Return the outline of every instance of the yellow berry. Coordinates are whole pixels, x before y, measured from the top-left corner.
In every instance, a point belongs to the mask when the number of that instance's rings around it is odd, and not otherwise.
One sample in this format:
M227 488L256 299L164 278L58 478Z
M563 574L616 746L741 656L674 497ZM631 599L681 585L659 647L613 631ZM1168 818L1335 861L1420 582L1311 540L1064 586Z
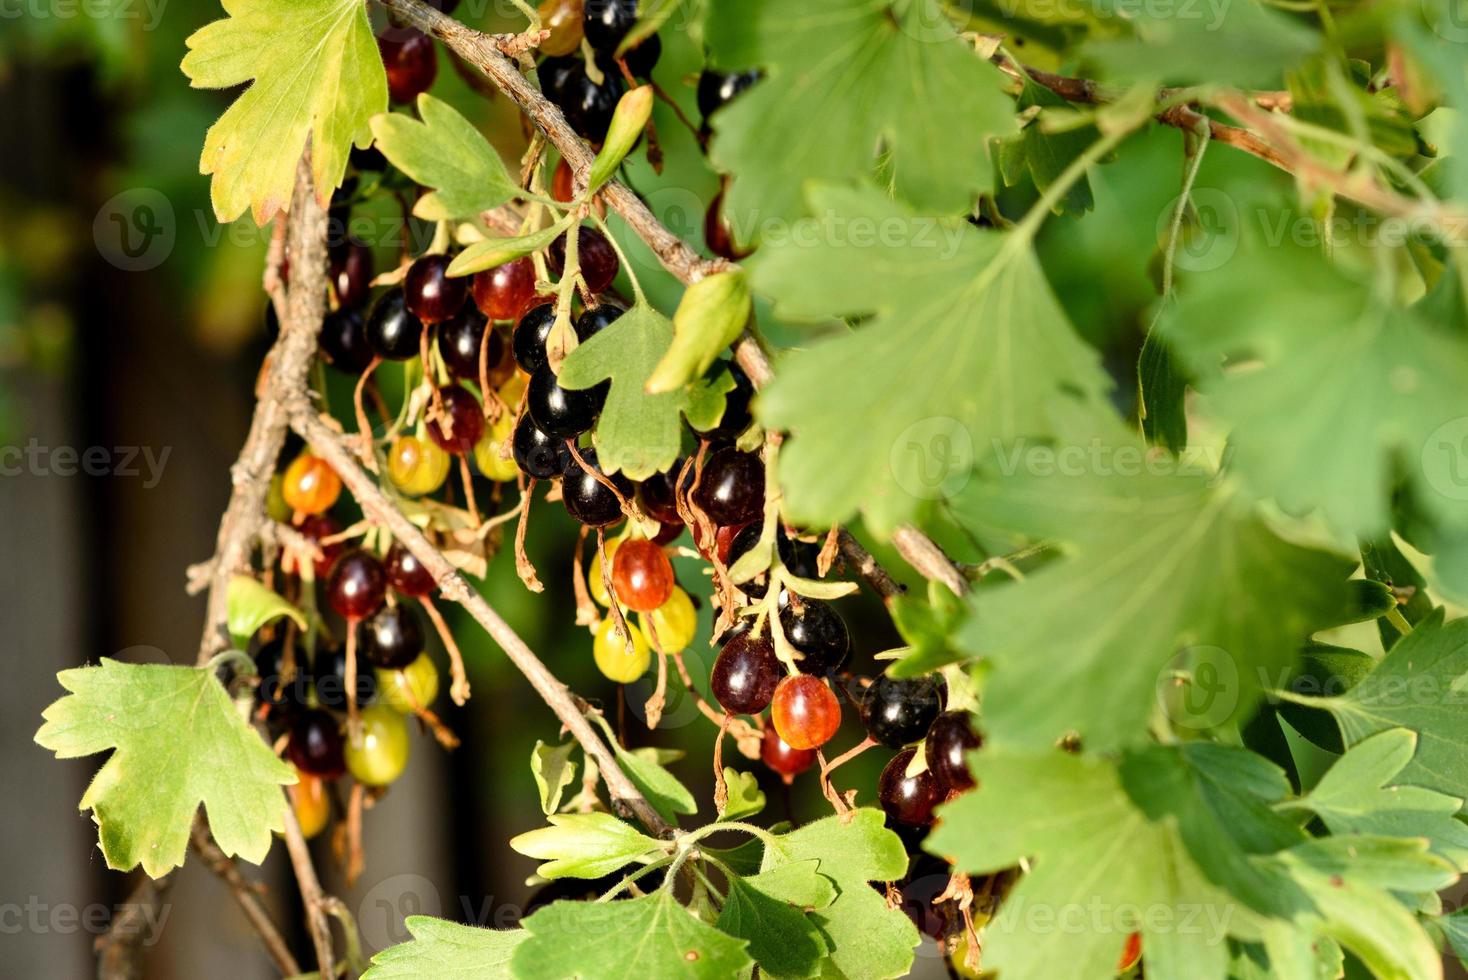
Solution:
M427 709L436 698L441 684L437 668L427 653L420 653L408 666L399 670L380 668L376 670L378 689L382 702L405 714L415 712L415 706Z
M512 415L517 408L528 383L529 376L517 368L508 379L497 390L501 399L509 408Z
M693 642L697 625L697 612L688 594L680 587L675 586L671 596L660 607L649 614L640 614L644 632L656 635L658 645L665 654L681 653ZM646 625L649 619L651 624L650 631Z
M651 658L649 647L640 630L630 622L626 624L632 641L630 651L625 639L618 634L614 621L610 616L604 619L596 631L593 647L594 659L601 672L608 678L619 683L629 683L638 679L648 670Z
M449 455L430 440L410 435L404 435L394 440L388 451L388 474L393 484L406 494L418 496L432 492L442 486L447 477L451 463Z
M488 426L484 434L474 448L474 459L481 473L489 479L498 482L508 482L516 479L518 468L513 458L501 458L501 449L506 446L514 426L514 419L509 412L502 412L498 420Z

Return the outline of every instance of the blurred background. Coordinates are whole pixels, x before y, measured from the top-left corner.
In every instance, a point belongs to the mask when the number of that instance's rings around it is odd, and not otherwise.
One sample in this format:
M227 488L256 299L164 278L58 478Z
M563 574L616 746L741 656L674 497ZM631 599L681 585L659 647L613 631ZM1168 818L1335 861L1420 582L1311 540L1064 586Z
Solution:
M193 663L204 603L184 593L184 568L209 556L253 403L253 385L266 344L261 271L269 229L215 223L197 161L205 131L236 93L193 91L178 69L187 35L222 14L214 0L0 0L0 434L0 612L11 663L0 697L0 952L8 976L81 978L94 970L92 945L137 881L104 869L90 819L75 808L99 759L58 762L31 741L43 709L62 693L54 673L108 656L142 662ZM494 646L469 623L454 619L475 694L465 709L437 705L464 745L450 754L420 733L406 774L366 816L366 874L348 890L326 834L313 844L326 887L354 911L369 952L406 939L402 918L419 912L492 927L514 925L535 892L525 883L535 863L508 850L507 838L543 824L528 761L535 741L560 738L554 718ZM1157 233L1178 187L1154 176L1182 166L1180 134L1161 129L1131 143L1091 181L1098 220L1050 222L1042 243L1053 284L1079 330L1107 354L1125 407L1135 397L1132 369L1155 295ZM700 822L712 812L712 728L674 684L661 728L650 734L640 722L647 683L622 691L594 670L589 634L575 626L570 576L575 529L559 507L537 506L528 548L547 590L536 596L520 586L507 548L493 562L482 591L561 678L604 707L631 745L657 745L687 753L671 767L700 800ZM148 977L270 977L276 974L223 883L192 861L174 877L146 951ZM700 241L704 208L719 186L672 112L660 102L655 119L668 164L660 175L639 157L627 176L674 232ZM1235 247L1270 230L1251 218L1253 205L1289 206L1289 180L1250 158L1215 150L1206 160L1198 186L1220 190L1220 205L1203 214L1206 248ZM459 107L514 161L527 135L514 108L473 89L441 49L436 94ZM662 32L665 53L653 76L691 114L702 51L676 18ZM304 963L312 960L293 881L279 845L258 873L272 910ZM730 749L725 762L757 772L770 801L764 818L806 820L827 813L811 772L791 789ZM856 642L856 671L875 671L871 655L899 642L877 601L865 594L840 603ZM406 239L415 252L429 241L426 228L402 225L390 210L376 214L378 269L390 268ZM678 293L632 235L620 235L653 300L670 312ZM465 0L455 14L474 26L501 31L522 25L508 1ZM868 753L843 770L836 781L870 803L885 754ZM688 668L707 691L709 615L706 602ZM932 940L924 940L915 974L945 976ZM698 562L679 567L680 584L697 596L709 593ZM971 543L938 527L939 538L960 558L975 557ZM337 376L333 404L344 408L350 391ZM762 318L777 342L801 339ZM836 746L861 739L851 717ZM1034 189L1010 191L1017 214ZM886 566L901 575L901 561L877 549Z

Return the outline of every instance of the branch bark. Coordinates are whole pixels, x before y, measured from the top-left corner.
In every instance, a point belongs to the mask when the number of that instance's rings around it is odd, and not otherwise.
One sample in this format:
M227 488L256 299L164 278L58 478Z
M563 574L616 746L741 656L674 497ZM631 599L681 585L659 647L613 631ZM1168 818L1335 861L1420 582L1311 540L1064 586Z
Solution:
M404 516L384 494L335 430L323 422L303 392L297 392L289 402L290 425L334 468L367 516L390 531L395 539L420 560L433 577L443 595L462 606L499 645L584 749L596 760L614 802L636 816L654 835L666 835L672 829L624 774L614 754L591 725L570 690L557 679L529 647L408 518Z
M297 880L318 964L319 975L323 978L335 977L330 924L325 908L326 896L321 886L307 845L294 810L287 799L284 816L285 820L284 838L292 867Z
M286 235L292 275L280 335L267 357L267 367L247 438L231 471L232 495L217 532L215 554L211 560L205 622L196 662L201 666L227 646L227 594L230 577L248 566L258 533L265 520L266 496L288 426L283 393L304 390L326 308L327 243L326 215L312 191L308 151L300 160Z

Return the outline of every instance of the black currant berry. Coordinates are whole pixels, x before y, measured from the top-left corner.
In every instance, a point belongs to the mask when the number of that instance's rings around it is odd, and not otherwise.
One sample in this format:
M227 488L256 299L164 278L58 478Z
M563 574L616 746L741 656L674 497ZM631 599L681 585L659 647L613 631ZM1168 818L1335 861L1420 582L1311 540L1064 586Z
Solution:
M649 79L661 55L661 44L659 36L654 34L645 38L625 52L624 59L628 68L635 77Z
M481 350L484 343L489 342L487 366L492 367L499 362L501 341L498 335L490 326L487 318L472 304L466 303L456 315L438 327L438 348L446 366L453 376L478 382Z
M317 702L322 707L338 711L346 711L348 706L346 694L346 660L344 647L336 647L331 649L319 648L316 653L313 675ZM359 707L372 703L376 698L377 691L375 674L365 664L359 663L356 672L356 702Z
M354 238L348 238L330 251L329 260L330 281L336 293L340 308L353 309L361 307L368 299L374 268L374 259L372 251L368 246Z
M345 373L355 375L360 374L372 360L373 350L367 339L365 320L359 310L343 308L329 313L324 319L319 341L321 349L331 366Z
M617 496L594 475L583 470L574 457L567 459L562 475L563 502L569 514L580 523L594 527L601 527L615 523L623 516ZM626 498L634 492L631 483L620 473L608 478ZM594 450L587 449L579 451L590 468L600 473Z
M404 602L385 607L358 627L358 642L366 658L372 665L388 669L401 669L413 662L424 649L423 630L415 612Z
M712 693L726 712L733 714L757 714L770 705L776 688L784 673L767 630L756 638L746 623L727 634L713 667L710 680Z
M715 524L722 526L743 525L760 517L764 507L765 485L764 465L758 455L727 447L713 453L703 467L701 479L694 493L694 501Z
M512 350L516 364L528 374L533 374L547 363L546 341L555 323L555 309L553 304L546 303L534 307L524 314L515 328L512 338Z
M697 105L705 121L716 111L726 105L742 92L751 86L759 77L759 71L738 72L726 74L706 69L700 76L697 88Z
M777 530L776 545L781 562L790 573L800 578L819 578L818 561L820 546L791 537L781 525ZM729 548L727 563L732 566L741 557L755 546L763 532L763 521L756 521L747 525L736 534ZM765 578L762 574L758 579L739 584L739 588L750 598L761 598L768 592Z
M416 259L409 268L402 287L409 311L425 323L439 323L453 317L464 304L468 293L468 279L449 277L450 256L442 254L429 254Z
M407 309L404 293L401 289L393 288L381 296L374 304L369 314L365 329L367 341L375 354L388 360L402 361L419 355L420 341L424 328L424 323Z
M574 437L590 429L595 423L606 396L606 382L588 389L569 389L562 386L548 364L542 366L532 375L528 385L526 404L527 412L541 430L550 436L563 439Z
M585 0L583 29L585 38L595 51L608 55L613 53L637 20L637 0Z
M617 304L604 302L597 306L583 311L574 324L574 329L579 341L585 342L606 328L626 311Z
M528 414L521 417L515 428L512 441L512 455L519 469L528 476L537 479L552 479L560 476L567 463L572 461L564 440L552 437L541 430Z
M578 230L577 248L579 269L589 292L595 295L603 292L613 283L619 270L620 261L614 248L603 234L595 228L583 227ZM558 275L563 274L566 254L566 235L562 234L552 242L547 251L547 260L552 271Z
M286 645L282 637L277 638L261 645L253 657L259 682L256 691L256 701L274 710L288 711L307 706L310 680L303 649L296 645L289 671L286 664Z
M968 712L954 711L940 714L932 723L926 735L925 756L929 768L946 791L960 791L971 788L976 784L966 761L967 753L982 746L982 738L973 730Z
M668 471L654 474L641 482L638 488L638 495L644 513L666 526L670 525L677 526L682 525L683 520L677 509L675 493L675 482L686 461L680 457ZM691 480L691 472L687 480Z
M889 819L895 823L913 827L926 827L932 823L934 809L944 797L936 779L928 769L909 777L905 773L915 756L915 749L904 749L895 756L883 770L878 783L879 802Z
M787 594L782 594L780 598L782 628L787 639L804 656L795 663L801 672L822 676L841 669L848 662L851 652L851 644L849 632L843 619L827 602L801 596L798 611Z
M942 709L942 695L940 685L932 677L921 677L907 680L895 679L883 675L876 678L863 692L859 705L861 720L873 740L892 748L899 748L922 739Z
M286 753L290 761L302 772L325 779L335 778L345 773L344 742L336 717L326 710L313 709L301 713L292 725Z

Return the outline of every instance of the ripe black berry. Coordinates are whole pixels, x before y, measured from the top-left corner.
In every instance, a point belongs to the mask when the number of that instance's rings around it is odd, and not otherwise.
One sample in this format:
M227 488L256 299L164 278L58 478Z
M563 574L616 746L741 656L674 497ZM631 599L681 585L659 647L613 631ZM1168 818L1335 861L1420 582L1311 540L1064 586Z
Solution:
M595 423L606 395L606 382L589 389L569 389L561 386L555 374L547 363L538 369L529 380L526 404L527 412L541 430L550 436L563 439L574 437L590 429Z
M883 675L878 677L864 691L859 704L861 720L872 740L893 748L900 748L921 739L942 709L942 695L939 685L931 676L905 680L893 679Z
M567 459L562 475L563 502L569 514L580 523L595 527L610 525L622 517L620 505L615 494L592 474L584 471L573 457ZM608 478L626 498L634 491L630 482L619 473ZM579 451L588 466L600 473L594 450L587 449Z
M715 524L723 526L742 525L758 518L764 509L765 483L764 466L758 455L727 447L713 453L705 464L698 486L694 493L694 501Z
M697 88L697 105L705 121L716 111L726 105L742 92L751 86L759 77L759 71L738 72L726 74L706 69L700 76Z
M757 714L770 705L777 686L784 673L767 630L756 638L747 624L742 624L727 636L713 666L710 680L712 693L726 712L733 714Z
M607 54L612 54L635 23L637 18L637 0L586 0L584 7L584 37L596 52Z
M331 367L349 374L360 374L372 360L373 350L367 339L366 323L359 310L342 308L330 313L324 319L319 341L321 349Z
M960 791L973 787L975 782L965 757L967 753L982 746L982 738L973 730L968 712L954 711L941 714L932 722L926 737L925 754L928 765L945 790Z
M597 306L583 311L574 324L574 329L579 341L584 342L603 330L622 315L625 311L622 307L614 303L604 302Z
M515 428L512 441L512 455L517 465L527 476L537 479L552 479L560 476L567 463L572 461L563 440L550 436L540 429L528 414L521 417Z
M547 363L546 342L555 321L555 308L550 302L533 307L524 314L515 328L512 338L512 348L516 364L528 374L533 374Z
M464 304L468 291L468 279L449 277L450 256L442 254L421 255L409 268L403 286L408 310L425 323L437 323L451 318Z
M801 597L798 611L786 593L780 596L781 614L781 625L787 639L804 657L795 663L800 672L821 675L840 670L848 662L851 652L851 643L848 629L842 617L825 601Z
M424 323L407 309L405 296L402 290L394 288L383 294L374 304L369 314L365 328L367 341L374 352L385 359L401 361L419 355L420 339L424 329Z
M401 669L413 662L424 649L424 640L422 628L415 612L404 602L382 608L375 616L359 624L358 642L367 660L375 666L391 669Z

